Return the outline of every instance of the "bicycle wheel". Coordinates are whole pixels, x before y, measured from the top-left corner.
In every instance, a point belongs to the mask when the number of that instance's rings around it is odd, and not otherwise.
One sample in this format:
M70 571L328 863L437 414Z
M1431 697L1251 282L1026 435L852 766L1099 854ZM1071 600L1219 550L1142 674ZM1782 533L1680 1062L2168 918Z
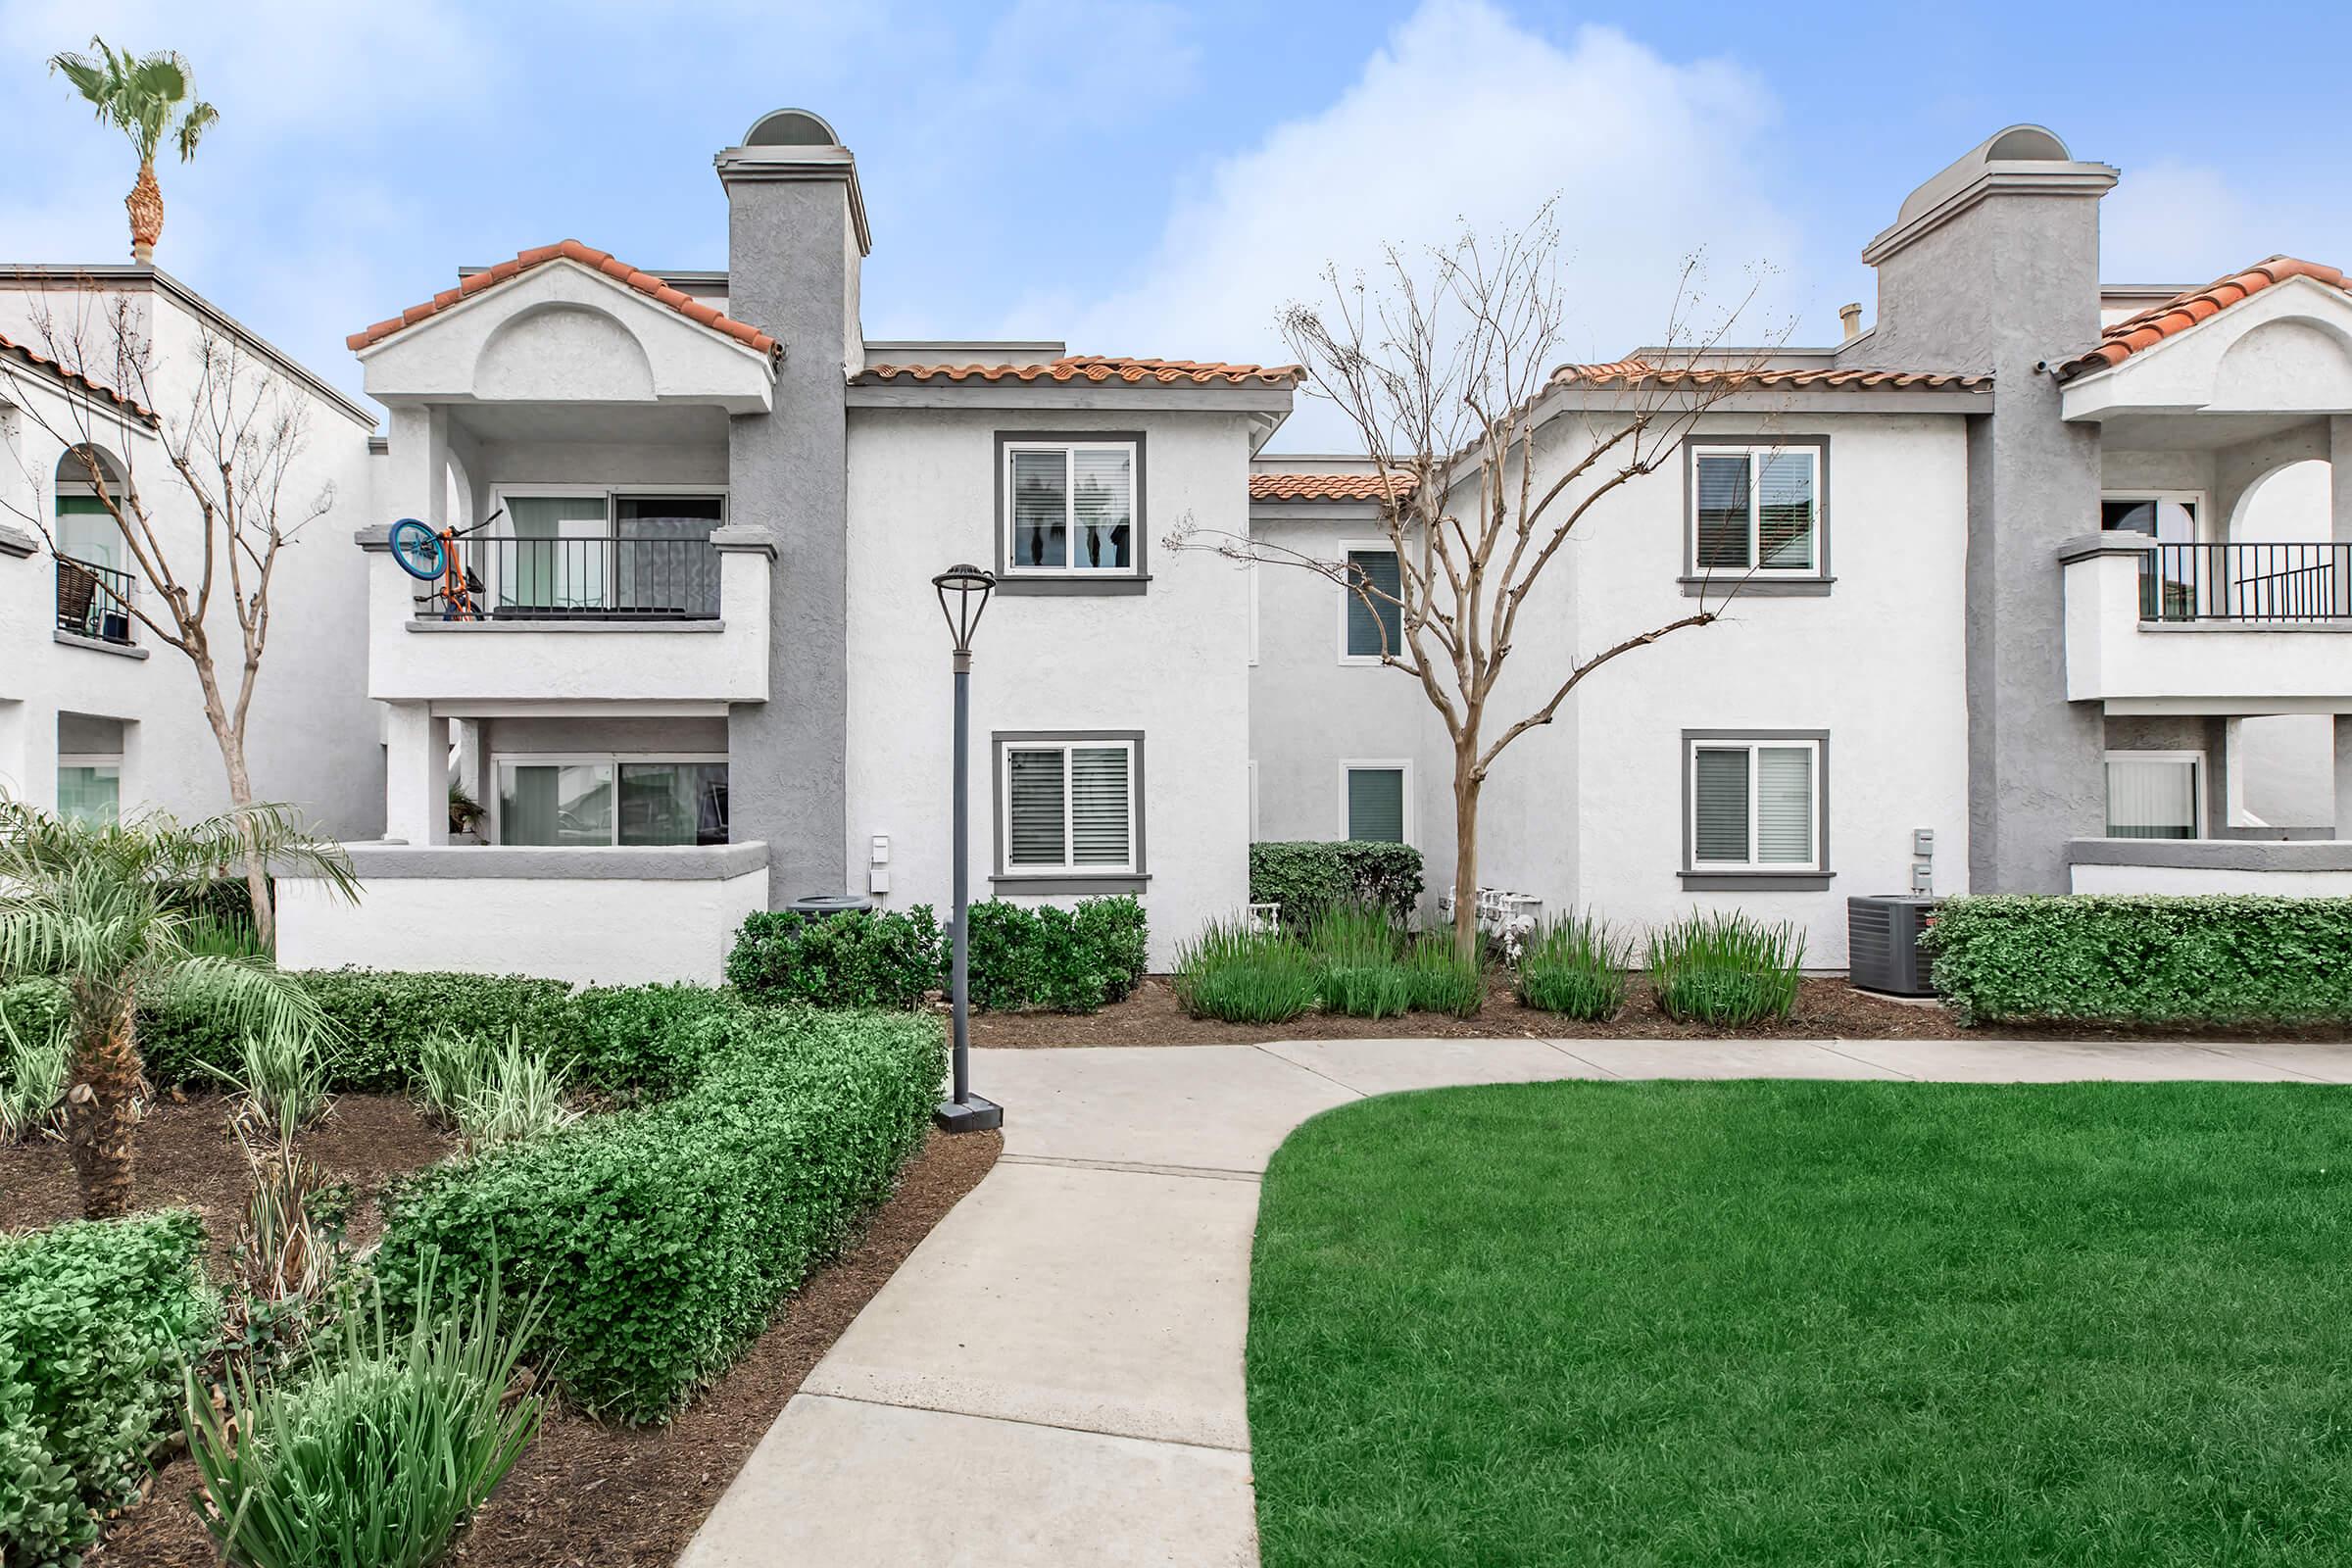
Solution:
M409 575L421 580L436 581L442 576L446 566L446 548L443 541L426 523L415 518L402 518L393 523L389 531L389 546L394 559Z

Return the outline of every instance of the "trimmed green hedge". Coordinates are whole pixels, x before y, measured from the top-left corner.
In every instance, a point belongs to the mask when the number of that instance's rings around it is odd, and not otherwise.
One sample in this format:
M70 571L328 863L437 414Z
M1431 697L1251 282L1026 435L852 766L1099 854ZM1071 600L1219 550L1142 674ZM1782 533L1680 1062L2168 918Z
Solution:
M927 992L946 985L951 942L928 906L899 913L851 912L811 919L792 911L755 912L741 928L725 968L728 980L749 1000L835 1007L918 1007ZM1084 1013L1130 995L1145 973L1149 924L1141 902L1129 895L1080 900L1074 907L1031 906L994 900L972 905L969 962L972 1005L984 1010L1044 1009Z
M1250 901L1255 904L1280 904L1283 924L1300 931L1326 908L1339 904L1370 904L1386 908L1401 921L1409 916L1424 887L1421 852L1409 845L1355 841L1254 842L1250 848Z
M1074 1013L1088 1012L1131 995L1144 973L1148 944L1147 918L1139 901L1129 895L1081 900L1073 910L1051 906L1033 907L993 900L972 906L968 962L971 1004L985 1010L1036 1008Z
M775 1303L842 1244L857 1216L887 1194L897 1168L920 1144L945 1072L945 1046L938 1020L917 1015L742 1008L711 1011L679 1027L690 1038L671 1057L701 1063L690 1087L672 1101L587 1119L547 1137L423 1172L392 1193L377 1272L391 1298L416 1277L423 1249L439 1250L439 1286L456 1299L487 1286L494 1256L517 1306L535 1291L546 1290L542 1343L565 1391L587 1408L631 1422L662 1418L722 1371L765 1326Z
M2352 1023L2352 900L2265 897L2007 896L1952 899L1942 904L1925 939L1937 987L1971 1022L2051 1020L2181 1024Z
M436 1030L505 1036L517 1029L527 1049L559 1053L577 1032L577 1013L567 982L530 977L343 969L300 972L295 976L318 1003L337 1032L328 1049L327 1070L332 1087L346 1092L398 1092L414 1080L418 1047ZM230 1064L238 1060L238 1038L214 1014L187 1006L142 1007L137 1022L139 1047L151 1081L166 1084L211 1082L207 1064Z
M798 1003L823 1006L913 1008L942 981L942 931L931 906L921 904L906 911L852 911L813 917L792 910L755 911L743 924L725 965L726 979L747 997L770 1003Z
M180 1393L182 1368L214 1333L219 1307L202 1279L202 1225L192 1212L176 1210L125 1220L68 1223L21 1236L0 1235L0 1562L35 1568L78 1562L103 1514L135 1500L152 1444L162 1435Z

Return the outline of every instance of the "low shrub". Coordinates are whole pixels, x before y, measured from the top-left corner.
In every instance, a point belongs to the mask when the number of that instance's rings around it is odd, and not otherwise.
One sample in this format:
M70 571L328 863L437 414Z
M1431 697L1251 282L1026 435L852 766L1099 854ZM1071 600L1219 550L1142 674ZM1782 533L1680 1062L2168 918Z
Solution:
M759 911L746 918L725 966L726 979L747 999L763 1003L795 1003L827 1007L916 1007L941 982L941 928L929 906L917 906L905 912L852 911L813 917L792 910Z
M61 989L44 980L0 987L0 1145L15 1143L53 1123L67 1086L71 1052L66 1000Z
M1791 921L1766 923L1738 910L1692 911L1649 934L1646 963L1662 1010L1673 1018L1735 1026L1787 1017L1797 995L1804 939Z
M342 1346L309 1375L282 1386L259 1385L248 1370L227 1379L220 1412L189 1373L183 1395L183 1426L207 1499L204 1521L225 1560L242 1568L421 1568L440 1559L457 1528L503 1478L538 1430L544 1399L530 1393L507 1401L521 1350L537 1323L535 1301L502 1324L500 1292L487 1290L468 1309L435 1310L428 1262L409 1328L390 1329L379 1294L371 1310L346 1313Z
M731 990L684 984L658 984L632 987L591 987L570 998L570 1034L554 1061L575 1087L612 1098L667 1098L683 1090L702 1069L700 1052L711 1033L692 1026L710 1018L734 1015L745 1010L745 1001Z
M574 1014L567 983L535 977L343 969L302 972L297 978L318 1004L330 1029L320 1048L330 1086L347 1092L398 1092L415 1081L418 1049L426 1037L439 1031L500 1035L518 1029L527 1047L560 1050L571 1034ZM162 1086L220 1081L214 1069L237 1059L242 1032L214 1013L188 1006L141 1007L137 1022L139 1045L150 1080Z
M1478 1014L1483 1004L1485 986L1483 967L1477 959L1456 957L1451 937L1432 934L1413 943L1404 965L1409 976L1412 1009L1468 1017Z
M104 1514L137 1499L150 1446L169 1418L185 1365L214 1332L219 1308L202 1276L203 1230L193 1212L170 1211L126 1220L72 1222L20 1236L0 1235L0 1561L34 1568L77 1562Z
M1212 922L1179 950L1171 986L1178 1003L1192 1016L1253 1024L1282 1023L1298 1016L1316 1004L1320 967L1314 956L1289 935L1235 922Z
M1934 956L1935 983L1969 1021L2058 1019L2139 1024L2274 1024L2352 1022L2352 900L2243 896L2004 896L1951 899L1941 905L1923 944Z
M858 1214L885 1196L898 1165L920 1145L945 1070L944 1033L929 1016L745 1008L711 1011L680 1027L702 1037L683 1052L702 1066L675 1099L585 1119L541 1139L500 1147L421 1173L392 1192L377 1269L398 1307L428 1251L440 1259L442 1298L462 1301L489 1288L498 1259L510 1302L544 1290L548 1312L538 1338L565 1391L587 1408L633 1422L662 1418L718 1373L764 1328L775 1302L842 1243Z
M1400 922L1410 915L1424 886L1421 853L1409 845L1354 841L1253 842L1249 853L1250 902L1279 905L1284 925L1300 932L1331 905L1363 902L1386 909Z
M1586 1021L1604 1021L1617 1015L1626 998L1631 952L1625 940L1613 934L1598 916L1572 914L1549 919L1528 936L1521 949L1514 986L1516 997L1525 1005Z
M969 979L971 1004L986 1010L1041 1009L1064 1012L1089 1012L1131 994L1143 973L1148 946L1148 924L1141 903L1129 895L1080 901L1073 910L1048 905L1034 907L995 899L970 906Z

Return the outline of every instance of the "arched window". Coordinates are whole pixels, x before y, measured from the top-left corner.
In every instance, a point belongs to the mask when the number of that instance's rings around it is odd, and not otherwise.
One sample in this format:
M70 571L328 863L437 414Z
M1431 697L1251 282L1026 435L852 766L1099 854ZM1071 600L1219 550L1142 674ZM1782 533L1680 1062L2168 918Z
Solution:
M102 448L86 445L71 448L61 455L55 473L54 533L58 557L57 616L61 631L115 644L129 644L132 622L124 604L135 591L129 558L115 510L124 506L125 485L122 464Z

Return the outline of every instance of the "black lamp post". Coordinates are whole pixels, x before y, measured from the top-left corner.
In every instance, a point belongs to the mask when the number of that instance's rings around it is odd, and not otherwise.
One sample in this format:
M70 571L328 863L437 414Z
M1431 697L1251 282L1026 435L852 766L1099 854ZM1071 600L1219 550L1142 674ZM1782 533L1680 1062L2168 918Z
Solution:
M954 757L953 905L951 988L953 1006L953 1096L935 1109L934 1122L949 1133L980 1132L1002 1127L1003 1108L970 1093L968 1061L968 845L969 681L972 637L997 579L989 570L960 563L932 579L954 642Z

